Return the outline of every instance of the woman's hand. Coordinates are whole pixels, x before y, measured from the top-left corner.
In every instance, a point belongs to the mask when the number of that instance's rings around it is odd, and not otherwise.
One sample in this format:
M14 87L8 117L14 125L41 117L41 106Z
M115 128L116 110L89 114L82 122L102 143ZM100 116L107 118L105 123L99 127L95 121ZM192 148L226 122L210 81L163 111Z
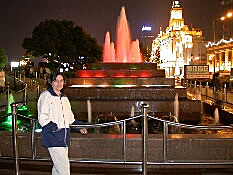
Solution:
M83 134L87 134L88 132L86 128L82 128L81 130L80 128L80 133Z

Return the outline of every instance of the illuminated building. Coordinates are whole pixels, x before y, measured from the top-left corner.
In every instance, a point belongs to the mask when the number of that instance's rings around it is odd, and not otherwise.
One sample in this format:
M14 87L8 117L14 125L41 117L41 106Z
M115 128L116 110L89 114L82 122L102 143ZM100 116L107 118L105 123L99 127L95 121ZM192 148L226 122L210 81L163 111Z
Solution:
M142 45L143 49L146 49L147 51L151 51L152 47L152 43L155 38L155 37L152 33L152 27L148 26L147 27L146 25L142 27L142 38L141 42L142 40Z
M156 53L159 48L160 52L160 62L158 65L161 69L165 69L166 77L183 76L184 65L195 64L206 64L206 55L205 57L206 50L205 46L206 44L203 40L202 34L202 30L193 28L190 30L188 26L184 22L183 13L183 9L182 9L178 0L174 0L172 7L170 11L170 16L169 25L164 33L161 28L157 38L153 41L152 46L152 51L151 62L156 59Z
M213 43L209 42L207 46L207 63L209 67L210 72L223 72L221 71L227 72L231 71L231 68L233 68L233 41L232 37L233 35L232 31L233 23L232 17L233 4L233 0L221 0L222 12L222 14L226 14L225 15L219 18L214 19L213 24L213 29L214 39Z
M222 38L222 40L215 44L213 43L208 43L207 48L207 63L209 66L210 73L211 72L226 71L230 71L233 66L233 56L232 58L233 52L233 39L227 40L223 40ZM214 67L215 64L215 69Z

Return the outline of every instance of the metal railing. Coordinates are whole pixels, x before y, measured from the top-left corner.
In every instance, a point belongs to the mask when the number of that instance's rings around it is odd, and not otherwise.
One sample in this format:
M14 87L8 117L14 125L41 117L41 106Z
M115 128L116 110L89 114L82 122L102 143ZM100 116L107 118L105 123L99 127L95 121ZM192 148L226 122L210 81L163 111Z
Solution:
M31 141L32 157L32 159L35 159L35 129L36 119L31 118L26 116L20 115L17 112L17 107L23 106L26 103L22 102L24 103L13 103L11 104L12 110L12 138L14 158L15 166L15 175L19 175L19 161L18 144L17 139L18 135L18 131L17 120L18 116L19 116L23 117L32 121Z
M123 160L119 162L109 161L99 161L93 160L85 161L69 160L75 162L80 162L111 163L134 164L142 164L142 174L145 175L147 174L147 165L155 165L162 164L160 165L173 164L181 164L185 165L198 164L205 164L212 165L219 164L226 165L233 164L233 162L229 161L219 162L218 160L210 162L194 162L186 161L188 162L170 161L168 159L168 148L169 130L169 126L174 126L180 128L192 129L199 130L205 130L228 129L233 129L233 127L229 126L199 126L189 125L178 123L172 122L155 117L149 116L148 113L149 106L146 104L142 104L141 109L141 115L134 116L126 119L113 122L103 123L99 124L83 125L71 125L72 128L95 128L111 126L116 125L121 125L121 132L123 140L122 148L122 154ZM126 122L130 120L136 119L141 117L143 118L142 137L142 162L127 162L126 155ZM148 119L156 120L163 123L163 162L157 163L159 162L148 162ZM34 160L50 160L48 159L39 159L36 157L35 146L35 128L37 120L29 117L17 114L17 108L24 103L12 103L12 130L13 148L14 156L13 158L15 162L15 174L18 175L19 173L19 160L20 160L18 152L18 144L17 140L18 136L17 115L28 119L32 121L31 141L31 145L32 157L27 159Z
M14 100L14 102L19 102L23 101L25 102L36 99L36 101L39 97L41 91L42 92L44 89L39 85L42 84L46 84L46 80L25 78L17 77L13 78L13 77L7 75L7 80L9 80L5 83L7 84L5 88L4 87L4 92L0 93L0 106L7 105L9 104L9 100L11 95L13 96ZM16 82L18 83L12 83L12 81ZM17 88L14 87L17 85Z
M0 94L0 106L7 105L13 102L9 101L12 100L15 102L19 102L24 101L26 103L27 101L36 100L39 98L40 93L42 90L39 85L39 84L33 89L28 89L28 87L26 83L24 89L21 90L16 92L12 91L10 91L9 87L6 88L6 92ZM12 98L14 99L9 99Z
M211 87L210 87L208 82L205 83L205 87L203 84L202 86L202 82L197 83L197 81L189 81L187 80L184 85L187 89L189 93L191 93L193 98L200 100L202 96L204 101L205 100L209 101L208 100L220 103L224 109L224 106L233 106L233 93L232 89L227 88L227 86L225 83L223 86L220 90L217 90L215 86Z

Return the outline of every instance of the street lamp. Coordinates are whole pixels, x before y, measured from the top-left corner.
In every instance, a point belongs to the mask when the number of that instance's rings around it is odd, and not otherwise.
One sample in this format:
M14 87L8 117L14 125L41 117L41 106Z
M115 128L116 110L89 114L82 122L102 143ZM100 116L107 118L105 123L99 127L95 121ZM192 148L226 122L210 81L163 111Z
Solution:
M213 29L214 43L214 60L213 58L214 63L213 68L214 66L214 74L216 70L215 71L216 61L216 57L215 50L216 44L215 46L216 38L216 34L215 25L215 21L223 21L227 18L232 18L233 17L233 13L232 12L228 12L226 15L220 18L214 19L213 22ZM223 39L224 37L224 30L223 31ZM223 29L224 29L224 25L223 24Z
M226 17L227 15L227 18L231 18L233 15L233 13L232 12L228 12L230 13L227 13Z

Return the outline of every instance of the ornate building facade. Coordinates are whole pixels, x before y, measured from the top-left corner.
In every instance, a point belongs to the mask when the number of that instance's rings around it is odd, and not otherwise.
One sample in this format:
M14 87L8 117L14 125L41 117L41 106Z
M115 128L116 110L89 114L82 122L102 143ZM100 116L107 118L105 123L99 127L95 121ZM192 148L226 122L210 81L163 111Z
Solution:
M233 0L221 0L222 14L225 14L225 16L218 18L213 21L214 42L209 42L207 46L207 63L209 67L210 72L230 72L233 67L233 38L232 40L233 34L232 30L233 26L233 22L232 13L230 17L227 17L228 14L233 12ZM221 26L217 26L216 24L217 23Z
M207 63L209 66L209 68L210 72L229 71L231 71L231 68L233 68L233 41L232 39L228 40L223 40L222 38L222 40L215 44L213 43L209 43L207 46Z
M170 11L170 16L169 25L164 33L160 28L160 32L157 38L153 41L152 45L151 62L153 62L159 58L158 65L159 69L165 69L166 77L171 77L178 76L182 77L184 72L184 65L195 64L206 64L206 54L205 56L206 50L206 42L203 41L202 30L194 28L191 29L185 24L183 16L183 11L178 0L173 0L172 7ZM159 49L159 55L157 54Z

